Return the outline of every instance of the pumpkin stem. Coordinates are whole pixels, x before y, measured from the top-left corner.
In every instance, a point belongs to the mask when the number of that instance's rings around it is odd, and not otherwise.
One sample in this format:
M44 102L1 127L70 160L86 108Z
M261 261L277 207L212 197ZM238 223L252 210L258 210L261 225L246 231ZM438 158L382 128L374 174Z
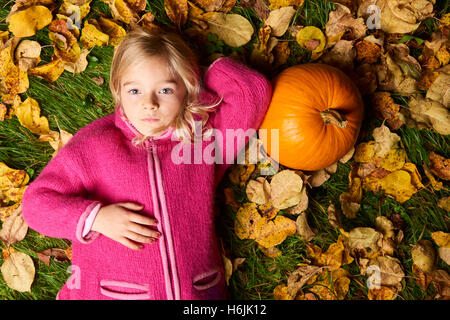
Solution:
M348 121L342 113L336 110L332 109L327 109L327 110L320 112L320 114L325 124L329 124L330 123L340 128L345 128L347 125Z

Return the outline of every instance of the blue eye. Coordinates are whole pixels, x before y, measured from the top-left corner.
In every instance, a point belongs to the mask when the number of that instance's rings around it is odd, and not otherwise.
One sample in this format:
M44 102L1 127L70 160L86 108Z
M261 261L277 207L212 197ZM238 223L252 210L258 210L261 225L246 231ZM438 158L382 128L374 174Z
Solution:
M127 92L131 93L133 91L138 91L138 89L132 89ZM137 93L136 92L136 94L137 94Z
M167 90L173 91L173 90L169 88L165 88L160 91Z

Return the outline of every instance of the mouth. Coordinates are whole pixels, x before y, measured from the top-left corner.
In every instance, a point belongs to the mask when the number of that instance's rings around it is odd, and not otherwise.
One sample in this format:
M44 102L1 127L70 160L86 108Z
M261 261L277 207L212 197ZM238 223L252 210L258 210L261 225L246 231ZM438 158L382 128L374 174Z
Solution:
M148 118L144 118L143 121L151 122L155 122L160 120L155 118L149 117Z

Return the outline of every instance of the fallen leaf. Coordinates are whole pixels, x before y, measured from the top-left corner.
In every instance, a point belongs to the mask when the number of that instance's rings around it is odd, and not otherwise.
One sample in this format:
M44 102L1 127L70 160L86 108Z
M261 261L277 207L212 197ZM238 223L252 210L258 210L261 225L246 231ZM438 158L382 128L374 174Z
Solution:
M425 98L420 95L412 95L408 103L410 108L404 110L408 118L412 119L413 122L406 123L408 127L415 127L419 129L433 129L437 132L443 135L447 135L450 134L450 111L438 102Z
M384 157L388 151L397 147L401 139L397 134L391 132L388 127L383 124L381 126L374 129L372 133L375 141L374 149L375 155L380 157Z
M349 8L340 4L336 4L336 9L330 12L328 21L325 26L325 31L327 38L327 48L331 47L337 42L345 35L345 40L353 40L358 39L364 36L366 32L367 28L362 18L355 18L351 12Z
M57 59L53 59L50 63L39 66L33 68L28 70L29 75L41 77L50 82L55 82L60 76L64 71L64 64L62 59L56 58Z
M46 6L36 5L17 12L10 16L9 19L8 29L17 37L29 37L35 35L36 31L41 29L48 25L52 20L52 13Z
M255 169L255 164L238 164L233 166L229 174L229 178L231 182L242 187L246 184L250 176L253 172Z
M51 249L47 249L40 252L36 252L38 259L44 263L48 266L50 265L50 258L53 257L55 262L61 262L70 261L70 260L65 250L60 248L49 248Z
M270 201L271 187L269 183L266 179L262 177L259 177L255 179L257 180L251 180L247 183L246 190L246 194L249 200L258 204L262 204L266 203Z
M396 104L393 100L389 92L378 91L373 94L372 103L374 110L380 114L382 119L385 119L389 126L393 130L397 130L404 124L404 120L402 120L403 114L399 113L400 109L400 105Z
M264 20L265 24L271 27L272 31L272 35L276 37L281 37L285 33L289 26L296 12L293 6L284 6L277 9L270 11L268 18Z
M290 273L287 280L287 294L292 297L296 297L298 293L308 280L314 276L318 273L323 271L324 267L312 265L305 265L299 267Z
M210 31L218 35L218 37L228 45L232 47L240 47L244 45L250 41L254 31L252 26L248 20L242 16L238 14L227 14L218 12L210 16L207 21Z
M28 225L24 220L22 216L22 211L20 207L12 213L3 223L0 232L0 239L8 246L12 244L16 243L24 239L27 233L28 229Z
M283 216L277 215L274 220L267 220L263 223L255 225L256 231L256 237L255 241L260 245L267 248L273 247L283 242L287 237L296 233L296 226L295 221L292 220Z
M376 3L380 10L381 16L380 22L382 30L388 33L410 33L416 30L419 26L421 21L428 17L432 16L434 0L423 0L419 1L411 0L377 0Z
M165 11L170 20L180 29L182 27L186 24L188 16L188 4L187 0L164 0L164 5Z
M312 52L311 57L312 61L318 59L322 54L326 44L326 40L325 36L322 31L318 28L313 26L308 26L301 29L296 35L296 40L299 45L304 48Z
M35 67L40 61L41 45L36 41L34 41L25 39L21 41L15 50L15 58L18 63L18 67L23 71L27 73L28 69Z
M300 237L302 239L306 241L310 241L314 238L316 234L312 231L307 221L306 214L306 212L302 212L297 218L296 221L296 225L297 233Z
M435 268L436 258L436 254L431 241L427 240L419 240L413 247L411 250L412 259L414 264L422 270L427 273L431 273Z
M274 207L281 210L296 205L301 201L302 195L303 181L301 177L291 170L282 170L273 176L270 183L271 197L271 201Z
M31 258L27 254L20 252L16 251L11 253L1 266L1 271L3 278L8 286L14 290L21 292L31 292L31 286L34 280L35 272L34 264Z
M450 196L448 196L443 198L442 198L438 200L438 207L442 208L443 209L448 212L450 212Z
M107 45L109 41L109 35L105 33L100 30L93 24L90 24L87 20L84 24L81 34L80 40L83 46L83 48L87 49L91 48L95 46L100 46Z
M39 135L46 134L50 131L49 126L48 119L43 116L39 116L41 111L38 102L34 99L29 97L17 107L16 111L16 115L21 125L27 128L32 132Z
M294 300L295 297L293 297L288 294L288 290L286 285L285 284L281 284L277 286L276 286L273 291L274 299L277 300Z
M430 169L432 173L439 177L441 179L446 181L450 180L450 159L446 159L433 151L431 152L430 152L428 156L430 161Z

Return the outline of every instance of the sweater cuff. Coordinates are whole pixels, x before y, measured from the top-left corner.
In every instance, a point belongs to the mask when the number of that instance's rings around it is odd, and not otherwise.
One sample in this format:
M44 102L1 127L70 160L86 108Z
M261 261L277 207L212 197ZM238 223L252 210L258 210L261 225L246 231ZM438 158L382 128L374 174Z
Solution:
M95 240L95 239L101 234L95 231L90 231L95 218L98 212L103 204L99 201L95 201L88 206L81 216L77 224L76 237L81 243L87 244Z

